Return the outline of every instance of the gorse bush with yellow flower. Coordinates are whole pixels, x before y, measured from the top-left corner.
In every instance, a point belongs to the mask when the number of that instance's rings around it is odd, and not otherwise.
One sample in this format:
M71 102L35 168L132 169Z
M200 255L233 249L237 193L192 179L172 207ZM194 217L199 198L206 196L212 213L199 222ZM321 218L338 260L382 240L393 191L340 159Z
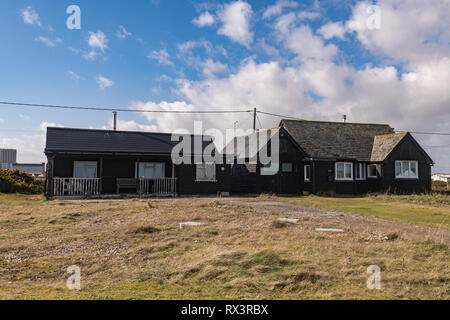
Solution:
M44 192L44 180L39 180L28 174L24 172L20 172L19 170L6 170L0 169L0 193L19 193L36 194Z

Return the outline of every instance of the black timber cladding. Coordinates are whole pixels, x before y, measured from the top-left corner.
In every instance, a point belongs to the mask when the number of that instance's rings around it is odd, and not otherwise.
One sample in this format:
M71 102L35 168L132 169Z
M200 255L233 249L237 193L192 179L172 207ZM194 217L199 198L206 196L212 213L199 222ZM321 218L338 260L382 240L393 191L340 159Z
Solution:
M56 153L61 152L68 153L72 152L99 153L133 153L170 155L174 146L180 141L171 141L172 134L168 133L137 132L133 131L116 131L108 130L86 129L63 128L49 127L47 130L47 135L45 153ZM191 153L194 153L194 136L190 136L192 139ZM212 141L203 141L203 149ZM197 136L200 140L203 137ZM184 134L183 137L189 137Z

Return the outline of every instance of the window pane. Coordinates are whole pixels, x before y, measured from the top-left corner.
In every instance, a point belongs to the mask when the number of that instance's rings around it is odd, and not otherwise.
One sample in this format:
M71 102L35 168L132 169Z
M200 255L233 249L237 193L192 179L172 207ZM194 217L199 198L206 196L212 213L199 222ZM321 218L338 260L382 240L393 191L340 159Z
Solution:
M402 171L401 167L402 169L402 163L400 162L396 162L395 165L395 172L397 173L395 173L397 177L401 176Z
M74 177L77 178L96 178L97 176L97 163L95 162L79 161L75 161L74 164Z
M282 171L285 172L292 172L293 167L292 164L293 163L282 163Z
M417 163L415 162L410 162L410 166L411 176L416 177L417 175Z
M350 164L345 164L345 178L351 179L352 178L352 174L351 169L352 171L352 165Z
M199 180L204 180L206 177L205 172L205 168L204 164L197 164L196 167L196 179Z
M96 178L96 167L88 166L87 165L85 172L85 177L88 178Z
M206 178L209 180L215 180L215 164L206 164Z
M163 172L164 170L164 164L160 163L157 163L155 166L155 178L163 178L164 176Z
M339 180L340 179L344 178L344 164L342 163L337 163L336 168L336 176Z
M402 164L402 171L401 176L406 177L410 176L409 175L409 163L405 161L406 162L401 162Z
M370 165L369 167L368 165L368 170L370 178L371 177L375 177L377 176L376 167L375 165Z
M83 164L79 162L75 162L74 176L75 178L84 177L84 168Z

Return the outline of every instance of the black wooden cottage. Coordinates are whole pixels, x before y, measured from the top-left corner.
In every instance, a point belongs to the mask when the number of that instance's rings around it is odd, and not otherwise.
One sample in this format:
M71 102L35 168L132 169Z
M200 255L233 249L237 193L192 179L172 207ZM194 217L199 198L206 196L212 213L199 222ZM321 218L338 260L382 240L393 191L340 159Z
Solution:
M233 193L259 193L263 192L285 194L295 194L304 192L319 193L357 194L371 192L416 193L431 191L431 168L433 161L409 132L396 133L388 124L375 124L311 121L282 120L279 127L270 130L270 136L279 138L279 171L274 175L261 175L261 171L264 166L258 157L263 147L270 149L271 139L264 145L259 144L252 148L249 141L255 141L259 139L251 139L251 135L235 138L234 145L240 144L257 152L247 151L235 154L236 160L246 161L246 164L234 164L232 170L233 179L232 188ZM255 163L249 163L252 157Z
M158 133L102 130L60 128L48 128L47 132L45 152L48 160L47 174L46 195L49 199L57 197L101 197L127 193L143 195L209 194L230 192L231 186L231 166L224 164L213 164L203 163L195 164L193 151L189 156L192 160L191 164L184 163L176 165L172 162L171 155L172 149L179 142L171 140L171 134ZM205 149L211 142L203 141L201 149ZM191 150L196 150L193 145Z

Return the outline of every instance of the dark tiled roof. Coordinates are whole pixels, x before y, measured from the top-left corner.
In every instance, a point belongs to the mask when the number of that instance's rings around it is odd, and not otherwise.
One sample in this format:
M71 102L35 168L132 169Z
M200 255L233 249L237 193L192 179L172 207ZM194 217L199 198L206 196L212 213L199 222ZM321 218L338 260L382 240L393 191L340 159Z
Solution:
M391 152L394 148L407 134L407 132L400 132L402 133L388 134L375 136L372 150L371 161L383 161Z
M170 155L173 148L179 141L171 141L171 133L158 133L126 131L99 130L95 129L83 129L61 128L49 127L47 130L46 145L45 152L83 152L106 153L132 153L155 154L165 154ZM203 141L203 149L212 141ZM190 151L194 152L193 146ZM192 143L194 143L194 139L191 139Z
M336 122L314 121L290 120L282 119L281 124L288 132L298 144L310 157L317 158L329 158L356 159L362 161L370 161L375 136L394 133L393 129L387 124L373 124L351 123Z

